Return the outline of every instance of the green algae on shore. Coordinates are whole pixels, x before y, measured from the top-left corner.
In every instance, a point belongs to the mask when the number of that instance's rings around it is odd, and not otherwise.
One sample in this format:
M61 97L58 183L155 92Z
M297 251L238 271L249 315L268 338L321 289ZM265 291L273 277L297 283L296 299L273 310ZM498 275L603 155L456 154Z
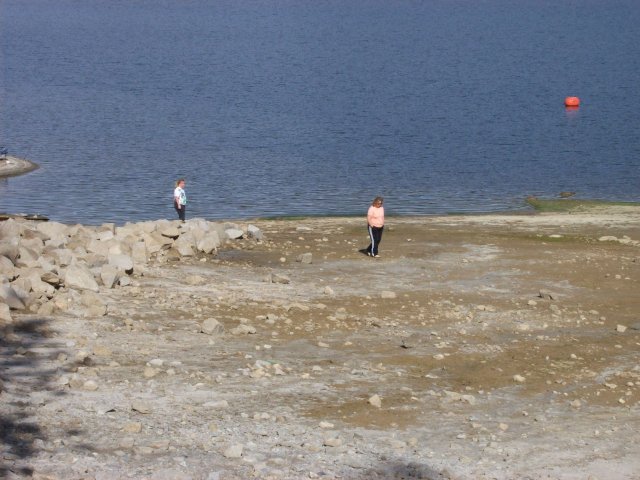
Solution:
M640 202L617 202L600 200L594 199L590 200L586 199L543 199L535 197L527 197L526 202L538 212L563 212L582 211L595 208L604 207L620 206L625 207L636 207L640 206Z

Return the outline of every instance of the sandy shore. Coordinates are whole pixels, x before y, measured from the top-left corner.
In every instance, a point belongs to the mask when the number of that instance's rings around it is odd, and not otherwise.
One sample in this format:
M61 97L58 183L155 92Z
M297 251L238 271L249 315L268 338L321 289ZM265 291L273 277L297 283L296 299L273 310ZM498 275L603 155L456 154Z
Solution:
M6 157L0 159L0 178L15 176L30 172L38 168L38 165L28 160L7 155Z
M253 222L266 234L263 242L240 240L216 254L151 267L130 286L102 292L108 303L108 315L97 318L69 314L46 317L14 315L18 326L1 344L2 461L0 470L7 478L74 479L400 479L640 479L640 209L631 207L569 214L388 218L378 260L358 252L368 244L362 218L330 218ZM225 328L204 334L200 325L213 318ZM312 264L295 260L304 253L311 254Z

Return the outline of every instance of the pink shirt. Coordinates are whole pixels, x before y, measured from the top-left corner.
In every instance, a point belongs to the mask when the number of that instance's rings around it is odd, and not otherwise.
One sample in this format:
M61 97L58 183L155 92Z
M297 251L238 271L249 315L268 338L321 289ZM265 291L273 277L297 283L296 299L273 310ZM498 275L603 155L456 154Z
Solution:
M376 207L372 205L368 208L367 220L369 225L375 227L384 227L384 207Z

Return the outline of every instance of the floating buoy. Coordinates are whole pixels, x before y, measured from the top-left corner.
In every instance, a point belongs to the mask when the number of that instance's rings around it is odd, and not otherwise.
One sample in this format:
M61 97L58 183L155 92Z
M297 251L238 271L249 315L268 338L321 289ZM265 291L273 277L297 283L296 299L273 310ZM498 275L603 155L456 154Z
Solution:
M565 106L567 107L571 107L576 108L574 107L579 107L580 103L580 101L579 97L571 96L565 98Z

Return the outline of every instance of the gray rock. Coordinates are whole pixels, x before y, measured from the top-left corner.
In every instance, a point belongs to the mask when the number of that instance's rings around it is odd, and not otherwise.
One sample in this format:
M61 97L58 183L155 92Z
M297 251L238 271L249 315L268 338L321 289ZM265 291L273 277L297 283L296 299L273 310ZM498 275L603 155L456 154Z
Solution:
M4 240L0 241L0 256L3 256L9 259L15 265L17 259L19 255L19 243L17 238L11 238L13 239Z
M142 239L144 242L148 255L152 255L162 250L166 246L172 244L172 239L163 236L156 232L151 233L146 233L142 235Z
M68 232L68 228L66 225L56 222L48 221L50 222L39 222L36 226L36 230L46 235L48 239L55 237L67 237Z
M100 277L104 286L111 289L116 285L120 277L120 272L117 268L112 265L106 265L102 266L100 273Z
M223 456L227 458L240 458L242 457L243 449L243 445L239 444L237 444L229 447L223 452Z
M210 231L197 242L197 250L204 253L209 254L216 250L220 245L220 239L218 233L215 231Z
M231 330L232 335L237 335L254 334L257 332L256 328L252 326L244 324L241 324Z
M180 237L175 241L173 246L180 256L184 257L191 256L195 255L193 242L191 239L187 238Z
M19 238L22 234L24 228L23 224L11 218L4 221L0 222L0 238L7 239L15 238Z
M12 286L8 284L0 284L0 300L10 307L10 309L19 310L23 310L26 306L22 300L17 294L14 290Z
M132 275L134 266L133 259L129 255L121 254L112 254L114 253L108 255L108 264L114 267L119 270L127 273Z
M131 257L135 265L145 265L148 261L148 254L146 245L144 241L137 241L132 244L131 249Z
M60 279L58 275L57 275L51 271L45 271L40 277L42 281L54 287L58 287L62 284L62 280Z
M132 403L131 408L132 410L142 414L147 414L151 413L152 410L150 405L146 402L141 400L134 400Z
M14 263L8 258L2 255L0 255L0 274L3 274L10 278L14 276L15 268Z
M92 274L88 268L82 265L77 264L67 267L64 277L66 287L74 289L83 290L99 291L99 287Z
M247 236L254 239L259 241L263 240L263 234L261 230L257 227L253 225L248 225L247 230Z
M44 242L38 236L33 238L27 238L29 239L22 238L20 241L20 246L25 247L29 249L37 254L37 256L41 255L44 249Z
M290 279L286 276L281 274L272 274L271 278L271 282L281 284L288 284L290 283Z
M554 300L554 296L556 296L549 291L545 289L541 289L539 292L539 298L550 300Z
M160 230L160 234L165 237L173 239L177 239L180 235L181 231L177 226L171 225Z
M311 264L312 262L312 254L311 252L307 252L302 254L299 254L296 260L296 261L304 264Z
M48 295L46 296L51 297L55 294L56 289L50 284L43 281L42 277L46 272L36 269L30 269L29 271L25 272L20 277L29 281L32 291L36 293Z
M232 240L237 239L241 239L245 233L241 230L236 228L229 228L225 230L225 234L227 238Z
M48 255L56 265L61 266L67 266L71 264L74 260L74 256L72 251L68 249L61 249L55 248L57 249L51 249L48 253Z
M217 320L212 318L207 318L209 319L204 320L201 326L201 332L210 335L218 335L224 333L225 330L223 325Z

